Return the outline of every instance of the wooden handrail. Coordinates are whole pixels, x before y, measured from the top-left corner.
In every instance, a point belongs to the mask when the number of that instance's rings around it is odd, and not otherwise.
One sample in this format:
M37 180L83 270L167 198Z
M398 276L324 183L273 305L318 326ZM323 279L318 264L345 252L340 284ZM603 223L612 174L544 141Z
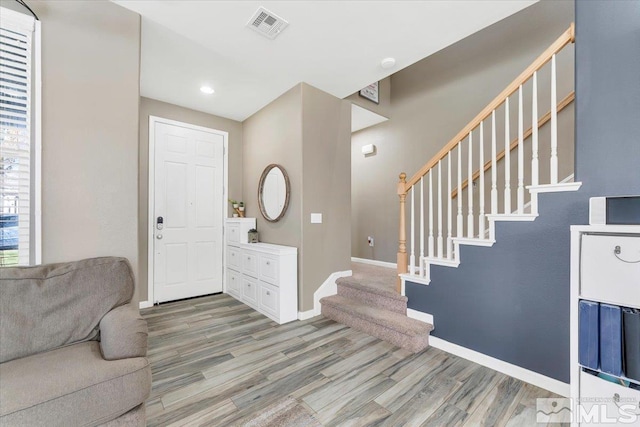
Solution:
M552 56L558 52L568 44L575 42L575 27L573 22L570 27L555 41L534 61L510 84L496 97L470 122L453 138L407 182L405 184L405 191L414 185L431 169L464 139L471 131L477 127L512 94L522 85L532 77L534 72L538 70L551 60Z
M575 92L573 91L563 99L557 106L557 113L559 113L566 107L574 101L575 97ZM548 111L538 122L538 128L540 128L550 120L551 116L551 111ZM529 127L523 135L523 140L525 140L531 136L533 131L533 127ZM513 139L510 145L510 151L514 150L518 145L518 137ZM492 168L492 160L488 160L484 165L483 172L485 172ZM505 149L496 155L496 162L505 157ZM479 178L480 170L476 170L472 176L472 182ZM455 199L459 193L457 188L451 192L451 198ZM464 190L468 185L468 178L461 183L461 189Z

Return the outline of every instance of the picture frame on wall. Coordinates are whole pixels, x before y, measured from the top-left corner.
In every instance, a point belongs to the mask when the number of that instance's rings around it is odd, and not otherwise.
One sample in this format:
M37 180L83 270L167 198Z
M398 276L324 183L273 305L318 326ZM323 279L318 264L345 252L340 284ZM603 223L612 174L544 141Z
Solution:
M369 100L379 105L379 82L377 81L360 90L359 94L360 96Z

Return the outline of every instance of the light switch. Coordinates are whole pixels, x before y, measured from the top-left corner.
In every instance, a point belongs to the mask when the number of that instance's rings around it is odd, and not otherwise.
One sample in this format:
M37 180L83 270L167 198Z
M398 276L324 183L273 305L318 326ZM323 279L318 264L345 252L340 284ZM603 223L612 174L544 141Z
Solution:
M310 220L312 224L321 224L322 222L322 213L311 213L311 217Z

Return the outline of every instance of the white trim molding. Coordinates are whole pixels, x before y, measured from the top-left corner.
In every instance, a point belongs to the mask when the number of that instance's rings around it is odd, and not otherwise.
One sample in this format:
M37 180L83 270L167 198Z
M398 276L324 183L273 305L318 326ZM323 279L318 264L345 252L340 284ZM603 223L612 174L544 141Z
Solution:
M567 182L565 183L552 184L544 185L528 186L526 187L532 194L536 193L563 192L577 191L581 186L582 182Z
M383 267L396 269L398 264L394 263L388 262L368 259L353 257L351 259L352 263L353 262L366 264Z
M434 319L433 315L416 310L408 308L407 309L407 317L414 319L433 325L435 330L435 326Z
M300 318L301 314L305 316L313 317L321 314L321 308L320 299L325 297L332 296L337 294L337 287L336 280L339 278L352 276L352 270L345 271L337 272L332 273L314 293L314 304L313 309L305 312L299 312L299 320L305 320Z
M139 304L139 309L143 309L152 307L154 305L149 301L140 301Z
M315 309L310 309L312 310L304 311L299 311L298 314L298 320L303 321L301 320L306 320L314 317L318 315L315 314Z
M570 397L570 385L560 381L521 367L487 355L447 341L437 337L429 336L429 345L433 347L466 359L520 380L565 397ZM414 319L422 321L430 316L433 322L433 316L416 310L408 309L407 316Z

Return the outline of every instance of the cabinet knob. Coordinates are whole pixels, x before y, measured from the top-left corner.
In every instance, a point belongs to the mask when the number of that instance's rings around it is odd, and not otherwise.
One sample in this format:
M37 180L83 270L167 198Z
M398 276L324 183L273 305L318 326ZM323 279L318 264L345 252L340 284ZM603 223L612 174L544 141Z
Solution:
M268 292L267 290L266 295L269 296L270 294L269 290Z
M250 289L251 285L251 284L247 284L247 285Z
M268 261L267 260L266 265L270 265L270 262Z

